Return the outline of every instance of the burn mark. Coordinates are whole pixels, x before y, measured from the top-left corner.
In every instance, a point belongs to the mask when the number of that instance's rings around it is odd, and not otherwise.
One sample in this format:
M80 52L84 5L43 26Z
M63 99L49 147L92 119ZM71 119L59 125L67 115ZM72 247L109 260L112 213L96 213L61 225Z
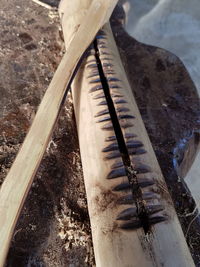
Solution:
M109 110L107 109L105 109L101 111L96 114L95 117L99 117L104 115L109 114Z
M125 138L128 139L134 138L138 136L137 135L130 133L125 133Z
M132 123L125 121L120 121L120 126L125 129L128 128L132 127L134 125Z
M139 186L143 188L154 185L156 183L152 180L154 179L148 178L140 178L138 181ZM122 183L118 185L113 188L114 191L124 191L131 190L131 186L130 183L126 182L127 183Z
M123 99L118 99L113 101L115 102L113 103L118 104L122 104L127 103L127 101Z
M113 124L114 123L110 122L106 124L101 128L104 130L113 130Z
M102 64L103 68L109 68L113 67L113 64L109 63L104 63Z
M89 90L89 93L92 93L103 89L102 85L97 85L93 87Z
M130 205L134 204L134 202L133 195L131 194L127 194L129 195L126 195L122 197L121 196L118 200L118 204L123 205L129 205L130 203Z
M139 228L142 227L141 221L137 218L134 218L134 219L127 222L121 225L120 226L121 229L128 230L134 230Z
M124 210L118 215L116 219L119 220L128 220L132 219L132 218L137 216L137 208L135 207L131 207L133 208L129 208Z
M124 166L122 161L117 161L119 162L115 162L115 163L111 165L111 169L119 168L120 167Z
M101 82L100 78L98 78L94 80L90 80L89 82L90 84L97 83L101 83Z
M114 70L106 70L103 72L107 75L114 75L115 74Z
M109 116L107 117L105 117L98 120L97 123L99 123L109 121L111 120L111 117Z
M143 227L145 234L149 232L151 227L151 224L162 219L158 215L156 220L149 215L163 211L163 207L159 204L155 205L150 204L144 200L153 200L157 197L152 191L143 192L141 189L152 185L155 183L152 179L142 179L136 175L150 172L150 168L146 166L133 164L130 159L130 155L139 155L147 152L141 148L143 146L142 142L135 140L129 140L125 142L125 138L130 139L135 137L135 135L123 135L122 130L134 126L129 120L135 118L134 116L127 114L118 114L121 112L128 112L129 108L120 107L115 109L115 105L122 104L122 105L127 103L126 99L121 98L120 94L112 93L112 89L123 89L117 83L121 81L116 77L107 77L107 73L111 73L113 65L109 62L103 62L106 60L111 61L111 59L100 57L104 54L102 50L99 50L99 44L105 44L105 43L96 39L94 43L96 63L100 77L91 81L91 83L101 82L106 100L101 101L98 105L107 105L110 116L106 116L97 122L103 122L108 120L112 121L107 123L101 128L104 130L114 130L115 136L106 137L106 141L117 141L104 148L101 152L111 152L106 155L105 159L113 159L118 158L122 159L122 162L118 162L112 165L110 173L107 175L107 179L113 179L125 176L129 179L127 183L123 183L113 188L113 191L130 191L130 194L119 199L118 203L132 205L132 207L124 210L117 216L117 220L128 220L127 224L122 224L120 227L124 229L134 229L138 227ZM99 94L96 99L104 98L103 94ZM117 97L119 99L111 99Z
M91 69L97 69L97 64L96 63L92 64L86 65L86 68Z
M105 97L104 93L100 93L98 94L92 98L96 100L97 99L105 98Z
M124 112L128 112L131 110L129 108L123 107L117 107L116 110L117 113Z
M119 82L120 80L118 78L114 77L107 77L107 81L110 82Z
M102 34L101 35L97 35L96 38L96 39L100 40L101 39L106 39L106 36Z
M114 84L109 84L109 88L112 89L122 89L122 87L118 85Z
M98 106L107 106L107 101L105 100L104 102L104 100L100 102L99 101Z
M137 149L129 149L128 152L129 150L129 155L139 155L147 153L146 150L138 148L139 149L135 148Z
M100 189L101 190L99 195L95 198L95 202L97 203L98 210L96 211L100 212L104 212L108 207L113 208L116 206L117 198L118 200L118 195L113 192L110 190L106 190L105 188L101 187L99 187Z
M109 159L107 160L111 159L114 159L120 157L121 159L121 153L118 151L110 153L104 157L106 158L104 159Z
M126 176L126 172L125 168L118 168L120 169L115 169L110 172L107 176L107 179L112 179L121 177Z
M113 93L110 95L114 98L119 97L123 97L123 95L117 93Z
M118 144L119 143L113 143L103 149L102 152L109 152L114 151L119 149Z
M135 119L135 117L131 115L125 114L123 115L118 115L118 119Z
M110 136L106 138L105 141L108 142L116 140L116 136Z

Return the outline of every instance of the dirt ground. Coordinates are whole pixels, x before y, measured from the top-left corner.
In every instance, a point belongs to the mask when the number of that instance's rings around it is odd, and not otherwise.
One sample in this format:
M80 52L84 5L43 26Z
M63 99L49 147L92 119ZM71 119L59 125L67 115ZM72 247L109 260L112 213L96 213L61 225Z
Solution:
M62 110L51 141L34 181L13 236L12 242L7 261L7 267L71 266L95 266L89 220L77 135L71 95L70 94ZM40 102L58 64L64 52L64 46L58 16L56 10L48 10L31 1L19 0L14 1L8 0L0 0L1 5L0 20L0 98L0 183L2 183L22 143ZM145 76L141 77L140 69L136 68L135 73L136 80L130 81L134 84L139 84L135 93L141 111L162 169L174 181L168 181L168 186L175 184L182 195L182 185L171 164L174 156L173 152L174 144L179 139L169 135L168 139L155 136L155 131L165 132L168 124L159 129L157 115L153 116L155 124L148 124L149 119L148 114L153 114L150 110L146 111L147 101L149 107L155 103L150 101L152 95L144 99L140 92L147 92L149 81L153 83L150 78ZM193 211L194 203L187 194L176 202L176 191L171 188L176 207L180 211L179 218L183 217ZM198 263L200 256L195 254L200 241L199 236L189 232L189 246ZM145 48L145 54L141 44L137 58L143 55L150 58L153 53L156 58L161 54L161 50ZM155 73L151 73L152 77L157 77L157 74L163 71L163 62L158 61ZM193 219L194 214L182 220L182 224L186 223L184 231L188 231L188 226ZM168 112L176 104L174 99L169 100ZM118 45L122 53L125 45L132 43L128 38L127 44L120 45L120 39ZM176 82L180 83L181 72L177 70ZM140 67L136 57L137 66L142 69L148 61L144 61ZM134 55L133 63L135 59L134 49L130 50L129 58ZM56 6L57 2L52 0L47 2ZM159 89L160 84L159 80L156 88L152 86L154 90ZM182 77L186 77L189 86L187 74L183 73ZM132 47L138 49L137 41ZM189 206L183 204L191 200ZM124 56L124 63L131 65L126 60ZM166 158L169 168L166 170ZM191 118L183 118L187 122ZM151 57L152 65L155 63ZM127 72L131 75L129 68Z

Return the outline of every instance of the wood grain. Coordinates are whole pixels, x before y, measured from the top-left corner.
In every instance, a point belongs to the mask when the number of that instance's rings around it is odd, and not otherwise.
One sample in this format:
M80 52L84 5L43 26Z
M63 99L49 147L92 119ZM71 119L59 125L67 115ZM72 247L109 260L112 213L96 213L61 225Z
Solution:
M91 4L81 23L74 33L74 35L58 68L43 98L31 127L19 152L0 190L0 267L4 264L9 246L16 223L22 207L32 183L34 177L45 151L53 130L54 125L57 119L64 96L75 68L78 63L80 58L92 41L97 32L108 19L117 1L108 0L110 1L96 0L91 2ZM81 5L77 8L81 9Z

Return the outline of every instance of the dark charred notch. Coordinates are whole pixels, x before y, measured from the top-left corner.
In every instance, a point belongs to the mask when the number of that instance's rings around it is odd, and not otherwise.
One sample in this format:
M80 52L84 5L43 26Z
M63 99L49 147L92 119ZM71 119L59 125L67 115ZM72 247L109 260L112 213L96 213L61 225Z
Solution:
M135 119L135 117L131 115L125 114L124 115L120 115L118 116L120 120L121 119Z
M131 187L130 183L125 182L123 183L122 183L118 185L113 188L114 191L130 191L132 189L132 192L136 190L137 187L136 186L133 188L131 188ZM154 181L150 178L140 178L138 182L139 186L142 188L149 187L147 186L152 186L154 185Z
M105 117L98 120L97 123L99 123L109 121L111 120L110 115L109 117Z
M134 125L131 123L129 123L125 121L125 123L123 120L121 123L120 121L120 126L124 129L132 127Z
M143 144L139 141L133 141L131 140L130 142L126 142L127 147L128 149L135 148L139 148L143 146Z
M103 126L102 129L105 130L110 131L108 130L113 130L113 123L111 122L112 123L108 123ZM111 119L112 121L112 118Z
M103 63L102 72L103 70L103 68L109 68L113 67L113 64L109 63ZM106 79L105 77L106 81L108 80ZM99 60L101 63L100 59ZM101 66L102 66L102 65L101 64Z
M118 113L123 112L127 112L131 110L125 107L117 107L116 110Z
M97 65L95 64L88 64L90 65L86 65L86 68L90 69L88 68L93 69L97 69Z
M123 168L115 169L110 172L107 176L107 179L112 179L121 177L126 176L126 171L124 167Z
M90 80L89 83L90 84L96 83L100 83L101 82L100 78L98 78L94 80Z
M121 205L130 205L134 204L135 200L134 202L133 195L131 194L127 194L129 195L126 195L122 197L120 197L117 202L117 203Z
M97 117L98 117L109 114L109 110L107 109L100 111L94 116ZM104 95L104 97L105 97L105 96Z
M121 157L121 153L119 151L115 151L115 152L110 153L107 155L105 157L106 160L112 159L119 158Z
M102 100L104 101L99 102L97 106L107 106L107 101L106 101Z
M127 103L127 101L123 99L116 99L118 100L114 100L115 105L116 104Z
M116 143L113 143L103 149L102 152L108 152L115 151L119 149L117 141Z
M137 216L137 211L136 207L132 207L134 208L129 208L124 210L118 215L117 220L128 220L132 219Z
M122 87L115 84L109 84L110 89L122 89Z
M142 195L142 191L138 182L138 180L133 167L129 156L129 152L125 141L117 115L113 101L111 96L110 89L112 87L109 83L104 73L104 69L113 67L113 65L109 63L102 63L100 59L100 52L98 48L98 42L95 38L94 44L94 48L96 52L95 55L97 63L97 67L99 71L99 75L101 80L107 103L114 131L116 136L121 157L125 167L125 173L128 178L132 191L133 196L135 200L136 209L136 213L139 220L139 224L144 230L146 235L150 230L151 225L149 219L149 215L148 211L145 206ZM136 190L133 189L136 188Z
M115 93L114 93L110 95L114 98L123 97L123 95Z
M136 219L135 220L131 220L126 223L122 224L120 227L121 229L128 230L132 230L137 229L141 227L142 227L141 222L140 220Z
M116 136L110 136L108 137L107 137L105 141L107 142L114 141L116 140Z
M103 92L100 93L93 97L93 99L96 99L94 100L98 99L105 98L105 96Z
M147 153L146 152L146 150L142 149L129 149L129 154L132 155L139 155Z
M121 161L117 161L119 162L114 162L116 163L112 164L111 169L113 169L123 167L123 162Z
M125 138L127 139L136 138L137 136L137 135L129 133L125 133Z
M109 77L106 79L110 82L119 82L121 81L117 78L113 77Z
M88 91L91 93L98 91L103 89L102 85L97 85L93 87Z
M115 72L112 70L107 70L103 72L107 75L115 75Z
M106 36L101 34L102 35L98 35L97 34L96 39L100 40L98 39L106 39Z

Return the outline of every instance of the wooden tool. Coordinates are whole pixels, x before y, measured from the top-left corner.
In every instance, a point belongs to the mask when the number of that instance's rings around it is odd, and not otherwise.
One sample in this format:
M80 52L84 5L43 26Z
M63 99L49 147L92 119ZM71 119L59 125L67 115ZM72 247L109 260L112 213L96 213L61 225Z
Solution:
M73 100L76 118L87 199L91 224L96 266L117 267L125 266L138 267L163 266L167 267L176 266L190 267L194 265L181 228L170 196L150 141L128 81L113 36L112 31L108 22L97 36L88 56L81 65L72 85ZM68 40L73 37L74 30L80 22L84 13L76 9L77 0L72 2L63 0L60 7L61 19L66 47L68 46ZM83 5L83 11L90 4L90 0L86 0ZM63 6L72 6L66 9L69 13L62 13ZM72 9L74 16L70 17Z
M81 57L92 41L98 31L105 23L109 18L116 4L117 0L93 0L91 4L86 12L84 17L75 30L73 37L70 41L65 54L43 98L31 127L19 152L0 190L0 266L2 267L5 261L7 253L14 229L22 207L32 183L34 177L45 151L50 138L62 104L66 92L75 69ZM76 7L81 10L81 5Z

